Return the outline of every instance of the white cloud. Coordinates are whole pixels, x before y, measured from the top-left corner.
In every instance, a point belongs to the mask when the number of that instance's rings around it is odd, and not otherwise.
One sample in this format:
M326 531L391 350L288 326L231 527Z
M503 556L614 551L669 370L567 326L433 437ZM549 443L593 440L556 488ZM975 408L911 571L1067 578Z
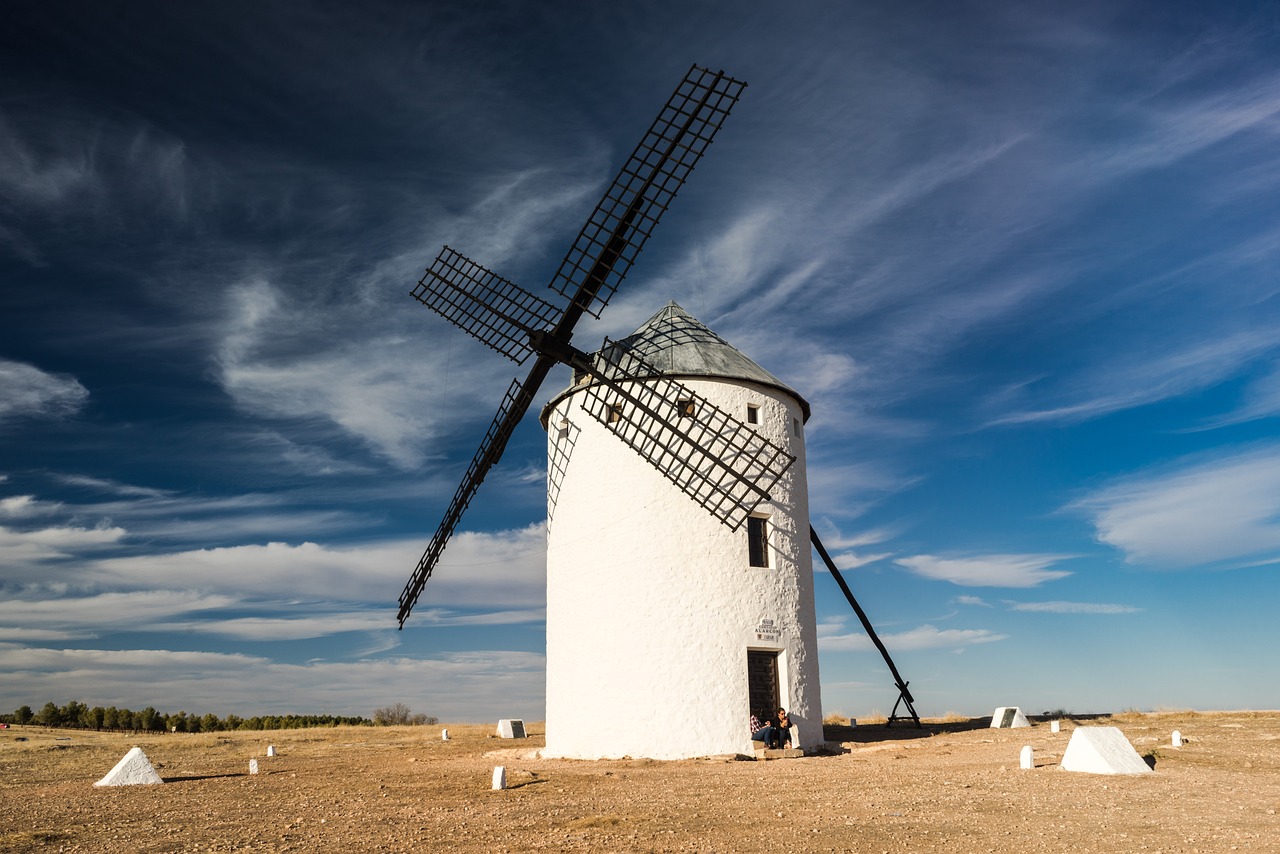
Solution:
M31 573L31 565L89 553L117 544L125 535L124 529L117 527L84 528L80 527L54 527L28 531L20 531L0 525L0 560L7 568L8 580L17 581L24 567Z
M16 519L33 517L57 512L61 505L60 503L40 501L31 495L18 495L0 499L0 516Z
M108 592L87 596L39 596L40 591L28 591L17 597L0 602L0 638L38 640L30 632L45 629L67 636L81 637L109 629L148 630L157 619L167 619L177 614L213 610L233 605L238 600L228 596L210 596L189 591Z
M930 555L922 555L897 559L896 563L925 578L950 582L957 585L1023 588L1032 587L1071 575L1068 571L1047 569L1051 566L1071 556L1064 555L994 554L955 558L947 558Z
M928 624L904 632L879 635L887 648L895 652L942 648L959 648L1004 640L1008 636L983 629L940 629ZM868 651L876 649L869 637L862 633L819 635L818 642L821 651Z
M1120 604L1092 603L1061 601L1046 601L1044 602L1011 602L1007 603L1012 611L1066 614L1125 614L1142 612L1140 608Z
M148 631L208 634L250 641L294 640L319 638L341 633L359 631L390 634L398 639L394 617L395 603L390 601L382 610L349 611L307 602L290 602L289 609L303 612L302 616L242 617L219 619L194 619L143 626ZM472 625L496 626L539 622L545 620L545 609L516 610L463 614L437 608L413 613L413 623L424 628ZM285 608L282 603L259 603L265 607ZM381 648L388 649L398 645L398 640Z
M261 275L229 290L230 314L216 356L219 381L241 409L258 417L301 422L280 427L290 435L316 430L315 423L327 423L366 444L374 452L403 470L414 470L439 449L432 446L449 434L471 434L477 445L510 380L512 365L407 298L403 306L344 305L344 311L317 311L310 301L291 297ZM408 336L395 332L411 315L420 325L416 335Z
M954 601L958 604L967 606L992 607L990 603L979 597L967 595L964 595L955 597Z
M0 423L22 417L41 418L65 418L77 413L89 397L89 391L75 378L47 373L32 365L0 358Z
M78 582L147 589L192 588L235 595L394 603L420 557L426 540L394 540L354 546L331 547L311 542L298 544L274 543L111 558L81 563L75 577ZM541 607L545 602L545 529L541 523L521 529L492 533L462 532L454 536L428 583L421 605L431 606L499 609Z
M1127 562L1159 567L1181 567L1247 560L1264 562L1280 555L1280 447L1268 446L1219 458L1188 459L1164 469L1117 481L1071 506L1090 517L1099 540L1123 551Z
M400 657L342 662L316 661L305 664L286 664L251 655L164 650L97 650L32 648L0 643L0 672L4 672L6 695L35 704L54 698L75 698L92 705L115 705L137 709L149 704L163 711L245 715L299 713L371 715L375 708L402 701L415 710L455 722L486 720L515 716L537 721L544 717L545 658L541 654L512 651L450 653L427 659Z

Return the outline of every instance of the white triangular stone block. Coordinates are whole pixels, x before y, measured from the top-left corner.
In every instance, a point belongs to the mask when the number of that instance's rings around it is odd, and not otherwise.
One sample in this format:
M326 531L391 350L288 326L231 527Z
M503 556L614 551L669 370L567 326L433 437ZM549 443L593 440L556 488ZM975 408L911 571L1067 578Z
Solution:
M496 766L493 771L491 788L494 790L501 790L506 788L506 775L504 766Z
M1030 722L1018 707L998 707L993 713L990 728L1018 727L1030 727Z
M1061 762L1062 770L1101 774L1139 774L1148 773L1152 770L1136 751L1117 727L1079 727L1073 733Z
M162 779L156 771L140 747L133 747L102 779L96 782L93 786L111 786L164 783Z

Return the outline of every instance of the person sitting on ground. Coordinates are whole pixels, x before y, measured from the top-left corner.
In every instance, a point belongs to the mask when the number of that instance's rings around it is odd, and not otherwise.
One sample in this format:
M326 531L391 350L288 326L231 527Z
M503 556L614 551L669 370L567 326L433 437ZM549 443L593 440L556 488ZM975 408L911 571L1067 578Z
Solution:
M777 724L775 730L775 741L777 748L782 749L790 746L790 734L791 722L786 710L779 708L778 713Z
M760 741L765 743L767 748L774 739L774 729L771 721L766 721L762 725L756 714L752 713L750 717L750 727L751 737L753 741Z

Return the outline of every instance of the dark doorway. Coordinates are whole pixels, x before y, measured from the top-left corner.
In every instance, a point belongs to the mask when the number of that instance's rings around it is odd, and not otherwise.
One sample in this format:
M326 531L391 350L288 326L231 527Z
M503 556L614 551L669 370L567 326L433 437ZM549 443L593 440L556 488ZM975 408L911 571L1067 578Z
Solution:
M748 650L747 655L750 712L757 714L764 714L770 719L774 716L780 706L780 697L778 673L778 652L774 651Z

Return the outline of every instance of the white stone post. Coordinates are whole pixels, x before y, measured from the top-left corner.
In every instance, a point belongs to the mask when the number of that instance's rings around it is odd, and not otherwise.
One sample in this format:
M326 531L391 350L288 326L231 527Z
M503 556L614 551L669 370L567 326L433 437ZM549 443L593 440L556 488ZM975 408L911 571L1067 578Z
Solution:
M1051 723L1051 733L1060 733L1060 720L1053 720Z
M506 775L504 766L496 766L493 771L491 790L502 790L506 788Z
M1020 755L1020 768L1024 770L1034 769L1033 752L1032 746L1028 745L1022 748Z
M1174 730L1172 733L1172 747L1182 747L1182 739L1180 731Z

